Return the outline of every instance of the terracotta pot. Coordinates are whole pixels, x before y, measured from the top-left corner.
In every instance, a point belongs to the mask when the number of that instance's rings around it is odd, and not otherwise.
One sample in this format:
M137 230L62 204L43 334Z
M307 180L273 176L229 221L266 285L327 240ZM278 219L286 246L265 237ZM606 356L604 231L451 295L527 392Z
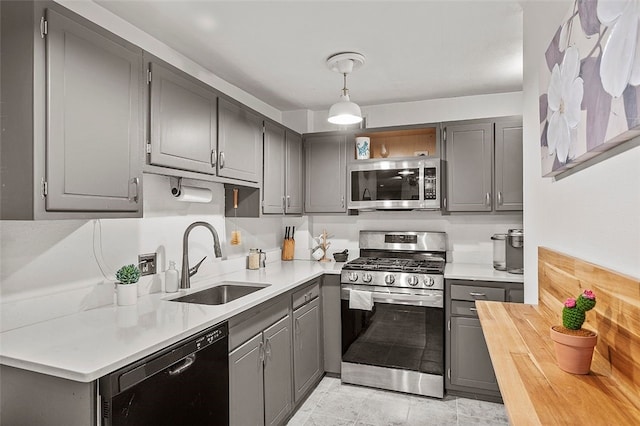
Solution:
M589 374L594 348L597 342L597 334L588 330L586 336L566 334L556 330L564 329L560 326L551 326L550 333L551 338L554 342L554 344L558 366L563 370L573 374Z

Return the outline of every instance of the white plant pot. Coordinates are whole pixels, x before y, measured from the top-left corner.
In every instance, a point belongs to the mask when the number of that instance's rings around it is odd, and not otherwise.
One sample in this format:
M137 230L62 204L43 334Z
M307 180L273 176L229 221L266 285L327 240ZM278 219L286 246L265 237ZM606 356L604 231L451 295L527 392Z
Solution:
M125 284L117 283L116 287L117 299L117 304L120 306L128 306L137 304L138 292L138 283L129 284Z

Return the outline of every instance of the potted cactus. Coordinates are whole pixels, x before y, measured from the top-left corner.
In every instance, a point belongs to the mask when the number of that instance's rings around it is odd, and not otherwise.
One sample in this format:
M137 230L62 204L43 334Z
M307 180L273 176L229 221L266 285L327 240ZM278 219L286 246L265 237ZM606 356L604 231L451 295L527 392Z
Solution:
M137 293L138 295L137 283L140 277L140 271L137 266L131 264L122 266L116 273L116 277L118 281L116 284L117 304L121 306L133 305L137 303Z
M576 298L568 298L564 303L562 314L563 326L551 326L551 337L554 342L556 357L559 367L565 371L575 374L589 374L594 348L597 342L597 334L590 330L581 328L586 318L586 312L594 308L596 304L596 298L594 293L590 290L586 290Z

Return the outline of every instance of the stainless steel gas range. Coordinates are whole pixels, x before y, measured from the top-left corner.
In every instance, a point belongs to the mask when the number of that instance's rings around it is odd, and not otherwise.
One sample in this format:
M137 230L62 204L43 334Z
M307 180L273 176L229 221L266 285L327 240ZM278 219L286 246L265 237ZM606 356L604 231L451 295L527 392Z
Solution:
M441 398L444 394L444 269L446 261L447 235L440 232L361 231L359 241L360 257L344 265L341 275L342 362L341 378L343 382Z

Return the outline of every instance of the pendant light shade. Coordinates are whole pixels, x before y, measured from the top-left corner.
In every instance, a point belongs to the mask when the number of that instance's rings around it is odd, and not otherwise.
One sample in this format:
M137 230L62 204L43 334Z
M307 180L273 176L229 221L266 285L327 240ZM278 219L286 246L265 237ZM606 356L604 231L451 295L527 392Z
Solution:
M349 95L347 87L347 75L356 68L364 64L364 56L354 52L346 52L333 55L327 59L327 66L334 71L339 72L343 74L344 84L340 98L340 101L332 105L329 110L328 121L333 124L346 125L359 123L363 120L360 107L355 103L351 101Z
M359 123L363 120L360 107L355 103L350 101L348 94L343 94L340 99L340 101L332 105L329 111L328 122L335 124L343 125Z

